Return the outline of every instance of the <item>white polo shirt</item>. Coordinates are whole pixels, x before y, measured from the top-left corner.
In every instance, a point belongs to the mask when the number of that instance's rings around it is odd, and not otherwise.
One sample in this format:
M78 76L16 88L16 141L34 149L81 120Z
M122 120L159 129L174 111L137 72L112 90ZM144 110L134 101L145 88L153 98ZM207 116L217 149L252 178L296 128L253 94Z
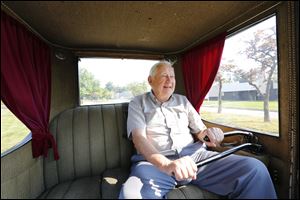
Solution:
M206 127L202 121L200 116L185 96L177 94L173 94L167 102L161 103L156 99L152 92L150 92L137 96L129 103L128 113L127 128L128 137L131 138L131 132L135 129L144 129L148 139L159 152L163 154L171 149L180 152L182 148L194 142L193 138L191 134L196 133L206 128Z

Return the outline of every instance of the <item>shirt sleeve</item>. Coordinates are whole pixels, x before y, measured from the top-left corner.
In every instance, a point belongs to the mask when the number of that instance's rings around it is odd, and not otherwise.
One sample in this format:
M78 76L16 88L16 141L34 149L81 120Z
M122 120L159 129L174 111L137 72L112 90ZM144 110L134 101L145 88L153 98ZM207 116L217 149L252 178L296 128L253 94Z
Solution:
M127 135L130 140L131 138L131 134L134 129L146 129L146 122L144 113L142 107L142 100L139 98L135 98L129 103L128 110L127 129Z
M191 133L195 134L207 128L203 122L200 115L195 109L190 102L186 98L187 104L188 116L189 122L189 126L191 130Z

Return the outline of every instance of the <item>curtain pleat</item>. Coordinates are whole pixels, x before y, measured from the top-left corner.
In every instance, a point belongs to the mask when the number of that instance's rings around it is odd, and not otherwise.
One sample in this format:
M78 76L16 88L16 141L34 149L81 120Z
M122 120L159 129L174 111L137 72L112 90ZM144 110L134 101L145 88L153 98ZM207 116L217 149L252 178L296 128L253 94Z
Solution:
M184 81L187 97L197 111L200 112L200 108L204 100L206 95L210 89L213 83L219 67L222 55L225 39L227 33L225 32L210 40L198 46L193 48L187 52L182 56L182 65Z
M29 128L32 134L32 148L33 158L42 155L47 157L48 153L48 149L52 147L54 151L54 157L56 160L60 158L57 151L56 143L48 128L50 111L51 89L51 52L49 47L42 41L30 32L14 19L1 11L1 98L4 103L12 113Z

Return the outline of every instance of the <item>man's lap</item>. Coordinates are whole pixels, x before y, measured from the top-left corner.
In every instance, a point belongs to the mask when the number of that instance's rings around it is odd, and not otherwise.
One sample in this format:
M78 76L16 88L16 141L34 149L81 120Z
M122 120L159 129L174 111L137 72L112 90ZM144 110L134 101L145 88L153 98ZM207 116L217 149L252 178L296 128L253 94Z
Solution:
M198 169L197 181L185 180L187 181L178 181L173 177L161 171L156 167L147 161L143 161L137 162L132 165L130 177L125 184L127 188L132 188L129 190L140 190L139 192L147 194L152 193L154 195L163 196L177 185L182 185L190 183L195 184L201 187L202 183L210 179L210 183L214 183L218 182L224 178L224 176L220 176L220 173L223 173L221 169L231 171L235 169L228 163L235 162L241 158L234 155L229 157L227 162L224 158L219 161L217 165L211 163ZM217 153L215 152L208 151L204 149L191 155L195 157L199 157L203 158L209 157ZM235 172L226 173L225 171L225 175L228 174ZM203 184L206 188L208 184ZM179 156L184 156L187 154L183 154Z
M160 198L164 196L177 185L182 185L190 183L199 186L199 187L214 193L225 196L231 193L235 188L237 180L240 180L247 176L254 169L256 170L260 168L267 173L267 171L263 163L256 159L250 157L240 156L232 154L226 157L208 164L199 168L198 171L197 179L192 181L190 180L177 182L175 178L161 171L150 163L146 161L137 162L132 165L130 177L125 184L123 189L131 191L133 193L138 193L143 198ZM202 147L201 144L195 144L184 149L177 155L169 158L174 159L188 155L189 155L193 158L195 162L215 155L218 152L209 151Z

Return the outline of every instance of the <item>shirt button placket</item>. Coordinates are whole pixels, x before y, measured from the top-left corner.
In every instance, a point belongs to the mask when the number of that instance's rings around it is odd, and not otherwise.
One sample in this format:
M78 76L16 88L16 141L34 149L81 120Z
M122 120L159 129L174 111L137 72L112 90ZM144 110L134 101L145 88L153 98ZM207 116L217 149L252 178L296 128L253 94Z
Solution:
M170 139L171 137L172 144L171 148L174 149L175 149L175 145L176 146L174 143L175 139L174 141L175 137L174 139L174 134L173 130L174 131L171 125L172 125L172 120L173 118L172 113L168 112L170 111L168 110L162 105L162 110L164 111L162 111L165 117L166 123L167 128L169 129Z

